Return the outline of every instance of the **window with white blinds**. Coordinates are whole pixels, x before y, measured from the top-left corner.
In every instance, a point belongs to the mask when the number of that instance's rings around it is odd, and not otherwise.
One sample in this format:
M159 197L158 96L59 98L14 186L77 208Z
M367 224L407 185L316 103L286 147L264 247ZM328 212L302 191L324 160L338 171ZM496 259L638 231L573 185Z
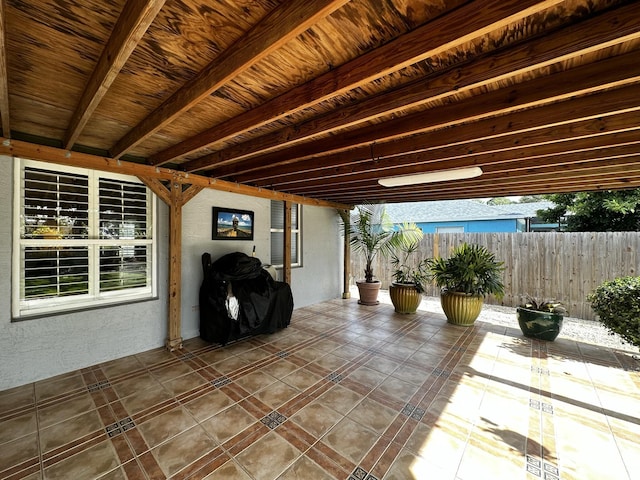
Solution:
M284 261L284 201L271 201L271 264L276 267L283 267ZM291 206L291 262L292 266L301 266L301 247L302 243L301 234L301 205L293 203Z
M20 225L14 237L14 274L13 317L21 317L151 298L155 296L155 245L153 237L153 194L135 177L68 167L53 167L48 164L27 160L17 160L15 189L16 217L15 225Z

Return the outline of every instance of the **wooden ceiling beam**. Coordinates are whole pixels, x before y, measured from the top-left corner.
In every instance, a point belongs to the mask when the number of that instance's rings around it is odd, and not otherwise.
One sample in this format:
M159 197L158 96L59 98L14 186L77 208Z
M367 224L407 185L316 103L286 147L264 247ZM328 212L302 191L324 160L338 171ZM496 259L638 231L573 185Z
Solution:
M453 182L441 182L414 186L398 187L394 188L395 193L404 193L416 188L425 188L431 190L442 188L454 189L458 186L463 189L473 185L483 184L488 190L498 185L500 181L510 178L530 178L535 181L534 177L539 173L555 169L559 172L579 172L583 170L587 172L597 169L613 169L620 165L632 169L637 167L640 156L640 150L630 154L615 156L605 156L596 158L578 159L574 162L555 163L548 159L539 166L532 165L535 162L529 162L523 169L495 168L486 170L481 177ZM330 196L351 195L367 195L373 192L383 192L392 190L380 186L376 180L345 182L334 188L320 186L314 190L314 194L322 198ZM291 189L290 193L305 195L304 189Z
M613 178L606 172L599 175L593 175L584 180L580 175L576 177L569 177L557 176L536 182L519 181L515 179L505 182L494 182L489 191L485 184L471 184L457 187L431 188L426 185L423 191L413 189L384 192L376 191L362 194L356 193L343 195L339 197L355 204L366 202L372 196L379 202L391 203L424 200L430 197L436 199L454 199L495 197L500 196L524 195L548 193L589 191L596 190L616 190L640 187L640 170L635 170L622 173L618 178ZM331 195L326 199L332 199Z
M442 163L448 168L462 167L471 164L479 166L509 161L519 161L533 156L556 155L579 150L603 148L635 141L638 137L640 114L633 116L627 114L629 124L620 129L604 129L592 134L580 135L574 125L565 125L538 130L530 133L524 137L516 136L497 137L482 141L477 141L431 150L363 161L333 168L318 168L304 173L292 173L254 183L259 186L286 189L293 188L297 185L306 185L341 182L350 176L356 175L361 178L409 174L441 168ZM588 120L593 126L602 125L606 119Z
M294 88L266 103L221 125L217 125L195 136L150 157L151 163L159 165L206 147L211 144L278 120L370 82L385 75L395 72L486 34L560 3L561 0L536 1L532 0L486 0L480 6L475 2L471 2L416 29L380 47L329 71L304 84ZM203 167L193 166L187 171L196 171Z
M568 100L578 96L585 96L600 91L640 82L640 62L636 62L637 52L604 60L494 91L442 106L425 110L379 124L375 124L328 138L323 138L253 158L242 163L205 170L213 176L222 178L265 168L270 169L279 164L298 161L315 156L342 151L361 146L370 146L376 142L387 142L407 136L444 128L464 122L470 122L554 103ZM605 112L607 107L601 106Z
M107 92L113 82L146 31L164 4L166 0L129 0L121 13L109 39L93 71L69 124L64 143L66 149L71 149L91 116Z
M197 170L197 166L210 165L218 167L237 162L248 156L280 149L288 145L384 116L396 111L439 100L513 76L520 75L562 61L640 37L640 10L633 5L627 5L615 10L606 12L581 23L567 27L541 38L536 38L453 68L432 78L426 78L389 92L343 108L330 113L224 149L204 156L186 163L183 168L190 171Z
M540 195L560 193L571 193L585 191L627 190L640 187L640 178L635 178L630 181L625 182L621 181L608 182L604 181L589 185L568 183L560 185L546 185L526 186L514 188L512 194L509 187L505 188L495 189L489 197L521 196L526 195ZM486 189L479 189L468 192L470 194L464 196L448 197L440 193L435 194L425 193L418 196L410 196L406 201L427 201L457 199L478 199L487 198ZM400 199L395 199L391 202L400 202L405 201Z
M640 122L640 114L636 111L610 115L601 115L598 99L612 99L610 93L598 94L587 104L584 99L573 100L568 103L556 104L539 108L534 115L509 114L503 117L493 118L419 135L398 141L375 145L379 157L372 160L370 148L363 148L297 163L294 170L288 165L275 166L268 170L237 176L237 180L262 186L289 183L311 178L329 177L397 165L404 152L414 152L425 160L461 156L491 150L507 150L515 147L557 142L573 138L578 139L616 134L637 129ZM571 121L577 110L580 114L589 113L591 118L585 120Z
M327 170L329 175L362 170L375 166L392 166L397 164L397 158L410 152L423 155L424 159L461 155L468 155L490 149L506 149L523 145L561 141L567 138L584 138L636 129L640 118L634 96L638 89L634 87L611 91L548 106L537 109L479 121L382 144L375 144L375 158L371 159L371 147L363 147L350 151L311 159L294 164L273 165L269 170L235 176L235 180L268 186L276 179L281 182L317 175L323 175L322 170Z
M0 138L0 155L13 156L52 163L137 176L138 178L155 179L162 181L171 181L186 185L190 185L260 198L285 201L307 205L350 210L351 206L337 202L327 202L321 199L309 198L252 186L219 180L164 168L130 162L42 145L38 145L22 141Z
M512 185L506 187L496 188L488 192L486 188L470 189L454 195L446 192L431 192L427 189L421 190L415 190L407 194L387 196L379 200L377 195L350 199L355 205L364 202L402 203L407 202L465 199L529 195L538 195L587 191L627 190L628 189L640 188L640 176L629 179L617 180L610 181L606 180L590 184L567 182L569 183L527 185L516 187Z
M453 192L472 187L484 186L485 188L496 187L505 182L524 183L536 183L555 180L554 175L563 178L586 178L601 175L609 175L613 178L623 176L628 172L640 171L640 151L635 151L634 153L622 156L606 156L584 160L577 160L572 162L554 163L548 160L539 166L530 161L523 168L517 169L494 168L488 169L479 177L472 179L424 184L423 188L431 190L447 189ZM372 190L389 191L394 190L394 193L402 193L411 191L414 187L410 186L389 188L381 187L376 180L370 180L366 182L357 182L344 184L338 189L318 190L319 196L345 193L349 195L362 195Z
M419 165L410 169L404 168L362 172L353 175L327 179L310 179L306 182L302 181L295 184L273 186L272 188L302 195L311 192L315 194L322 194L329 190L336 191L348 191L359 185L369 185L376 182L381 178L424 173L445 169L480 166L485 174L500 172L507 175L511 172L525 171L550 166L557 166L572 165L578 162L596 162L606 159L640 156L640 139L630 143L606 147L587 148L574 150L563 150L561 145L554 144L555 152L544 153L536 148L527 149L528 156L523 155L515 157L503 151L497 159L493 154L486 157L473 155L468 158L461 158L454 161L443 160L425 165ZM634 137L638 139L638 131L634 131Z
M349 0L290 0L282 3L211 63L194 78L177 91L115 144L111 151L113 157L118 158L170 122L218 89L223 85L285 44L331 13L345 4Z
M268 188L276 188L290 191L299 187L312 188L319 185L339 184L354 178L364 181L383 177L405 175L439 170L445 168L461 168L471 166L489 167L518 164L532 160L559 157L556 161L561 162L566 158L582 155L593 159L600 152L622 149L626 153L640 150L638 143L640 125L634 129L599 136L580 138L568 138L553 142L535 142L523 145L508 145L505 149L495 142L488 141L486 148L469 149L469 153L448 156L438 152L416 153L367 163L353 168L349 171L344 170L328 172L324 175L319 172L306 178L298 177L296 182L286 179L273 181ZM492 143L496 143L494 149Z
M10 110L9 101L8 80L7 62L6 39L6 30L5 19L4 0L0 0L0 119L2 135L7 138L11 136L10 121Z

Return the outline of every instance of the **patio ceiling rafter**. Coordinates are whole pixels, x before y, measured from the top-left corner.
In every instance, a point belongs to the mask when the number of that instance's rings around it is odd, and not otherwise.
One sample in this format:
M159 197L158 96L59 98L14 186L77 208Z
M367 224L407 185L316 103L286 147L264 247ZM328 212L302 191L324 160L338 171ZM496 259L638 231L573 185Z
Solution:
M64 143L67 150L72 147L97 106L102 99L142 37L164 4L166 0L127 1L122 12L87 84L71 120Z
M373 80L428 58L446 49L478 37L493 29L498 28L557 3L555 0L541 2L531 1L496 1L492 0L485 3L479 12L477 5L465 5L447 15L437 19L347 63L293 89L269 102L221 125L216 126L164 152L154 155L151 159L152 164L161 164L207 146L224 138L236 135L274 121L348 91L364 85ZM185 171L199 170L211 161L206 157L190 162Z
M283 3L269 14L243 37L195 77L170 97L158 108L116 143L110 152L115 159L119 157L207 96L251 66L264 58L288 41L301 33L319 20L345 4L349 0L290 0Z
M615 144L613 137L611 146L597 145L589 148L587 142L572 150L569 146L564 146L562 150L557 144L549 144L545 154L543 149L535 148L528 149L524 148L514 155L511 151L482 154L475 154L446 162L447 168L481 167L483 171L482 180L492 173L500 172L505 175L529 175L534 168L551 167L556 166L560 169L567 164L585 165L581 162L597 162L606 158L637 157L639 129L625 133L625 137L632 141ZM297 183L277 186L302 195L307 191L319 191L327 193L345 191L355 191L360 187L369 188L376 183L379 178L415 174L442 169L440 161L429 164L425 169L425 164L420 164L411 170L403 169L400 175L395 169L382 169L347 180L340 178L320 180L301 181ZM578 141L569 141L574 145Z
M8 137L10 136L10 119L9 96L7 74L7 65L6 42L5 37L6 33L5 18L5 9L2 1L0 1L0 122L3 136Z
M211 176L220 177L232 176L261 169L270 169L279 164L294 161L299 161L317 156L381 142L386 142L411 135L448 127L460 123L476 121L485 118L503 115L521 110L521 115L535 115L535 107L554 103L629 84L640 83L640 61L634 65L628 65L636 54L629 54L601 61L607 65L590 64L513 86L509 86L483 95L475 96L452 104L448 104L387 121L383 130L375 124L350 131L331 141L323 139L308 142L301 146L295 146L250 159L238 166L234 165L206 170Z
M543 149L542 153L549 152L547 144L591 139L587 146L601 145L600 136L637 130L640 116L637 110L622 113L604 114L597 105L593 110L586 110L585 100L575 100L574 108L567 109L565 104L555 104L540 108L535 115L525 118L511 114L496 118L491 118L446 129L433 131L392 142L375 145L376 158L372 159L370 147L362 147L350 151L348 155L338 153L323 157L322 162L300 162L294 174L286 165L274 167L260 176L253 174L239 175L237 179L265 186L282 187L297 183L322 185L325 180L346 175L356 175L361 178L377 178L380 170L396 168L396 174L423 172L429 163L446 162L448 169L468 165L462 159L470 155L485 154L505 151L510 159L514 151L529 146ZM619 95L606 92L598 98L612 101L614 108ZM581 114L590 113L589 118L574 121L575 110L580 110ZM625 100L618 107L630 104Z
M369 160L366 172L354 172L351 166L316 171L312 179L298 175L273 178L270 185L276 188L285 188L293 191L305 187L313 189L323 186L329 187L333 184L340 184L377 179L382 177L406 175L438 170L445 168L462 168L472 166L485 167L496 164L508 164L515 165L526 159L564 155L571 160L580 152L613 147L631 142L633 151L640 127L636 124L630 123L621 128L605 128L594 134L568 136L565 132L574 126L563 126L550 127L533 132L527 137L528 142L522 143L512 137L499 137L488 140L430 150L416 152ZM605 124L600 118L586 121L592 129ZM629 122L637 122L638 115L626 114Z
M475 188L490 185L496 182L514 183L537 183L544 179L550 182L558 180L564 181L569 178L573 179L581 172L590 177L609 174L614 175L628 172L629 176L637 172L637 155L610 152L598 155L596 151L593 157L586 160L561 164L546 162L542 158L540 164L536 165L536 160L519 163L519 170L507 169L499 169L494 166L489 170L485 170L480 180L461 180L448 187L454 189ZM351 185L344 194L359 195L364 195L374 182L363 182L359 185ZM426 189L433 191L440 189L442 185L424 185ZM521 174L522 169L527 171L527 177L523 178Z
M509 47L428 78L422 79L397 89L340 109L302 123L279 130L268 135L238 144L201 157L181 165L185 171L205 170L209 167L216 168L235 163L245 158L277 150L304 140L385 116L401 110L454 96L466 91L519 75L626 41L640 37L640 10L630 5L616 10L607 12L593 19L553 33L541 39L534 39ZM212 135L217 135L235 121L231 120L213 130Z
M542 178L546 182L518 181L511 180L500 182L494 180L481 185L456 182L455 186L450 187L455 192L464 193L466 199L486 198L487 188L496 189L500 194L495 196L510 196L510 191L517 192L513 195L540 195L554 193L566 193L580 191L579 184L584 181L580 175L564 178L560 175L556 175L550 182L548 177ZM640 181L640 175L637 171L628 173L623 169L623 176L614 178L606 171L600 175L590 175L589 179L592 191L613 190L624 190ZM420 201L440 200L444 199L449 187L445 188L431 185L422 185L423 191ZM412 189L400 187L386 193L379 194L383 200L387 199L391 202L400 195L412 195ZM340 198L357 202L366 201L367 197L366 191L340 195Z
M542 167L566 175L566 165L574 163L572 185L581 190L640 187L640 179L626 176L613 164L611 182L595 184L592 168L601 154L640 162L640 147L630 137L640 124L640 11L636 0L357 0L218 2L145 0L81 1L3 0L1 14L5 61L7 87L0 86L0 112L4 138L94 155L110 164L115 161L165 169L182 178L188 173L205 182L257 194L266 189L283 198L291 195L322 203L348 205L362 201L380 202L467 198L456 182L392 190L377 184L377 178L476 165L489 172L506 172L519 193L525 184L533 191L547 191L550 187L529 163L540 158ZM486 182L476 188L469 181L470 195L484 189L483 198L505 193L504 185Z

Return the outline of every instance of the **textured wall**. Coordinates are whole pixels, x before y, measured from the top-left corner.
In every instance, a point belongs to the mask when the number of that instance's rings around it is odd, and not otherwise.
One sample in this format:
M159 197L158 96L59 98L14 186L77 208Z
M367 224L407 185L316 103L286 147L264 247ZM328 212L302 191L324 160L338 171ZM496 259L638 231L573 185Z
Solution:
M256 256L266 264L270 264L270 200L211 190L203 190L196 197L186 204L183 211L182 264L182 334L185 339L199 336L199 308L198 293L203 276L201 262L202 253L209 252L214 260L227 253L239 251L250 255L255 244ZM302 222L303 230L303 268L293 268L291 284L295 308L341 296L342 248L335 211L329 208L303 206ZM212 218L212 206L254 211L254 241L230 240L211 240Z
M102 362L147 350L163 345L166 338L167 326L166 322L167 314L166 287L167 283L167 208L160 203L158 211L159 250L158 299L144 302L63 314L11 323L11 264L12 236L9 222L0 222L0 271L5 272L0 278L0 390L60 374ZM0 160L12 173L0 177L0 218L13 220L13 159L0 156Z
M95 364L162 346L167 334L168 245L168 207L158 200L158 300L51 316L11 323L11 261L12 237L10 221L0 222L0 271L5 272L0 277L0 391L9 388L86 367ZM208 251L214 259L226 253L240 251L250 254L255 244L257 257L265 263L270 263L270 200L205 189L188 203L183 209L182 268L182 335L185 340L199 335L199 317L198 292L202 279L201 254ZM295 306L299 307L324 300L339 297L341 293L342 249L335 212L331 209L305 206L303 210L303 267L293 269L292 284ZM211 240L212 206L251 210L255 213L254 241ZM0 176L0 218L13 220L13 173ZM13 160L8 157L0 157L2 163L13 166Z
M343 242L340 236L338 216L335 210L328 208L303 206L303 247L302 268L293 268L291 284L296 308L301 307L329 299L341 297L342 291Z
M214 260L225 254L238 251L251 255L253 246L256 245L256 256L265 263L269 263L270 200L249 197L231 193L205 189L188 202L183 209L182 266L182 334L185 339L199 336L199 290L203 277L201 257L204 252L209 252ZM212 240L212 210L213 206L254 211L254 240Z

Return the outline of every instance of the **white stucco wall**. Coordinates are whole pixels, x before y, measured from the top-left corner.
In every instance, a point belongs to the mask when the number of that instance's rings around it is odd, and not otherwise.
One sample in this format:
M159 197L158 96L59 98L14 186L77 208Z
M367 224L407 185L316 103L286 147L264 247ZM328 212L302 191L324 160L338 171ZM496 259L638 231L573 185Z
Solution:
M163 345L167 335L167 255L168 209L160 201L158 205L158 260L159 299L107 308L89 310L15 322L11 322L11 262L12 240L11 229L13 190L13 160L8 157L0 157L4 173L0 178L0 215L5 221L0 223L0 269L3 273L0 277L0 371L0 390L50 377L102 362L148 350Z
M15 322L11 322L11 263L12 241L11 227L13 195L13 159L0 155L0 161L5 168L0 180L0 215L5 221L0 223L0 297L0 390L6 389L162 346L167 336L168 234L168 207L158 200L158 300L64 314ZM255 244L257 257L265 263L270 263L270 200L204 189L183 208L182 267L182 338L187 339L199 336L198 292L202 279L201 254L208 251L214 260L223 254L240 251L250 254ZM293 269L291 284L296 308L340 296L342 291L342 245L334 209L303 206L303 267ZM251 210L255 213L254 241L211 240L212 206Z
M182 265L182 335L185 340L199 335L199 290L203 277L201 257L204 252L210 253L213 261L225 254L238 251L251 255L253 246L256 245L256 256L266 264L270 264L270 200L211 190L204 190L186 204L183 210ZM339 228L335 210L322 207L305 206L302 213L303 267L293 268L291 285L295 308L342 296L342 245L339 235ZM212 240L212 210L214 206L254 211L254 241L232 240Z
M342 293L343 273L343 243L341 239L337 212L333 209L320 207L303 206L302 223L303 234L302 263L302 268L292 268L291 279L291 285L294 298L295 309L329 299L341 297Z
M186 339L199 336L199 289L203 279L203 274L201 258L203 253L208 252L214 260L225 254L238 251L251 255L253 246L256 245L256 256L266 263L269 254L270 236L270 204L269 200L213 190L204 189L183 207L182 266L182 337ZM212 240L212 210L213 206L235 209L254 211L254 240Z

